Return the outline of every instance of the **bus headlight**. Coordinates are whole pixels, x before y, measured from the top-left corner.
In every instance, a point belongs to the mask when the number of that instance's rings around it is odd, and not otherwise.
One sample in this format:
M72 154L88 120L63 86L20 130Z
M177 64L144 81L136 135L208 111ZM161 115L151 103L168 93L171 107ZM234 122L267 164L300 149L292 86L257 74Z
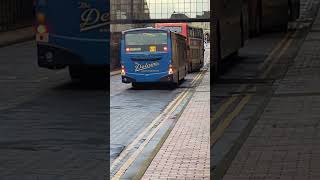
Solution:
M170 64L168 73L169 75L173 74L174 71L173 70L172 64L171 66Z

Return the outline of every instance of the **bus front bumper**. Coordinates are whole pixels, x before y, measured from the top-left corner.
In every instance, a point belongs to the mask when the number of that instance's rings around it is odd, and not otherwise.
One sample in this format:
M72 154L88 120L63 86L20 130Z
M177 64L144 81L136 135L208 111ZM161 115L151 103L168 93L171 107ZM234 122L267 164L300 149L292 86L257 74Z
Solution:
M141 83L158 83L156 82L162 83L169 82L173 82L173 76L172 74L170 75L166 75L159 78L146 78L148 77L143 78L139 77L141 78L135 78L128 76L122 76L122 82L125 83L136 83L134 82Z

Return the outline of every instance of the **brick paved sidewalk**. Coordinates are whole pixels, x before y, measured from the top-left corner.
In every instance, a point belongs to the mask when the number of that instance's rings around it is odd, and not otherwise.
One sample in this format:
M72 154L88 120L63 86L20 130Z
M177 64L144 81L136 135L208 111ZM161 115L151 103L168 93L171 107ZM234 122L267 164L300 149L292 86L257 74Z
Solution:
M177 123L145 173L142 179L198 179L210 179L210 126L208 126L210 123L210 85L209 72L207 72L199 87L197 87L196 91L191 100L182 114Z
M27 28L23 28L6 32L1 32L0 35L0 47L9 45L34 39L35 34L34 29L34 27L25 27Z
M229 168L224 178L225 180L236 179L288 179L293 180L316 179L320 179L320 76L320 31L317 30L320 24L320 13L301 48L293 64L289 69L286 75L279 85L261 117Z

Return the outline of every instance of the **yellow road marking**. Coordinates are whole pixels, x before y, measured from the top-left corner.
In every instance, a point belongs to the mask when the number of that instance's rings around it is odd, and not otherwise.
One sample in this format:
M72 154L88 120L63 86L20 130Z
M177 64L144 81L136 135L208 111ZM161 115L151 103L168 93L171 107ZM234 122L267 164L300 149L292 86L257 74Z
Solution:
M210 121L210 125L212 125L218 118L224 114L224 113L229 107L237 98L236 96L231 96L233 97L229 97L221 106L218 110L213 116L213 120ZM240 92L244 91L246 89L246 85L241 85L237 91Z
M264 78L267 76L275 64L277 62L290 46L293 40L294 39L290 39L290 40L286 42L286 43L279 54L277 56L274 61L272 61L270 66L268 67L266 71L265 70L261 77ZM294 36L298 33L296 32L295 32Z
M213 116L213 120L211 120L210 125L212 125L216 120L217 119L224 114L224 113L227 109L237 98L236 96L231 96L233 97L226 99L228 100L224 102L219 109Z
M260 70L261 70L266 66L269 61L273 59L274 54L287 42L289 37L290 37L291 34L292 36L292 32L287 33L286 35L277 45L270 53L269 55L265 60L258 68Z
M192 80L191 85L194 85L196 81L200 78L201 74L202 73L198 73L196 77Z
M177 108L189 93L191 91L189 90L184 90L183 92L179 94L177 98L169 104L165 110L141 133L139 135L125 150L112 164L110 168L112 171L115 167L115 166L129 154L129 150L135 147L135 146L154 126L161 118L164 119L168 118ZM140 146L137 151L134 152L129 158L121 167L120 169L112 179L120 179L120 178L130 166L138 156L143 150L146 145L148 144L151 139L162 126L164 122L163 120L149 135L145 140ZM202 73L198 73L191 83L191 87L192 86L197 83L197 82L201 77L203 73L202 71Z
M249 101L251 99L252 95L246 95L240 102L233 112L230 113L218 127L212 134L210 138L210 142L211 146L222 136L225 130L231 123L233 119L237 117L245 106Z

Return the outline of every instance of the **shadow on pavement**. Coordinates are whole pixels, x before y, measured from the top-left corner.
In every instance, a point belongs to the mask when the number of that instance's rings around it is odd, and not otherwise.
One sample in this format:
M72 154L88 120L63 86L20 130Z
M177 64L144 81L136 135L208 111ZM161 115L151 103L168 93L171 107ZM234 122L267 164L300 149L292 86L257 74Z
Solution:
M109 91L110 87L109 83L106 82L108 81L70 81L63 84L57 86L52 89L55 90L62 90L60 91L67 90L86 91Z
M130 90L174 90L178 88L179 88L179 86L185 81L181 82L180 82L178 86L168 83L150 83L142 84L138 86L130 88Z

